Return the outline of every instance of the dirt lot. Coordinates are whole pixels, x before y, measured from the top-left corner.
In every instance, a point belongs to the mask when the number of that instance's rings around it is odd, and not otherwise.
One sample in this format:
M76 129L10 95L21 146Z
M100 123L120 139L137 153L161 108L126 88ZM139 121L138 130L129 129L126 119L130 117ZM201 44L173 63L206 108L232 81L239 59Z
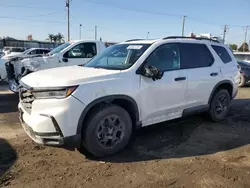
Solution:
M18 121L17 104L17 98L15 95L0 93L0 187L19 187L30 188L40 187L45 188L50 187L110 187L184 187L188 188L199 187L209 188L224 187L233 187L237 188L246 187L250 187L250 88L245 88L240 90L238 97L233 102L231 111L229 117L224 121L220 123L212 123L199 116L195 116L169 123L165 123L152 126L142 129L138 134L137 138L133 144L123 152L113 157L107 158L102 161L97 161L93 159L88 159L77 151L69 151L62 149L38 146L31 141L24 133Z

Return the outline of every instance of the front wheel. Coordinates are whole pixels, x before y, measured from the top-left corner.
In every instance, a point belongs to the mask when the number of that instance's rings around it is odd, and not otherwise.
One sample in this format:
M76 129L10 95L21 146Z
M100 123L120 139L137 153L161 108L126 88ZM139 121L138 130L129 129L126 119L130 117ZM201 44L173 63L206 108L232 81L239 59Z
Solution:
M224 89L220 89L213 97L210 106L209 114L211 119L216 122L223 120L227 115L228 114L231 100L230 95L228 91Z
M132 122L130 116L126 110L119 106L115 105L109 105L107 106L103 106L92 111L87 121L86 128L82 135L83 139L83 145L86 150L90 153L96 157L104 157L112 155L120 151L126 147L130 139L132 132Z

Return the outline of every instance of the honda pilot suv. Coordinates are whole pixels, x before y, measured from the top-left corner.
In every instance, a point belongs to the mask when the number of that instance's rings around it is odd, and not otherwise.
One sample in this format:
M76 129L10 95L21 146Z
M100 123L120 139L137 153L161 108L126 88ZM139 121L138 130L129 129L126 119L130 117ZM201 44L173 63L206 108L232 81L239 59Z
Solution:
M133 132L139 128L193 114L207 113L213 121L221 121L227 116L231 100L237 95L239 78L240 75L235 58L229 48L217 41L201 38L175 37L168 37L157 40L131 40L111 46L96 56L83 66L73 66L49 69L29 74L21 79L20 96L20 101L19 105L21 122L25 131L35 142L45 145L69 148L80 148L97 157L103 157L114 154L125 148L129 141Z

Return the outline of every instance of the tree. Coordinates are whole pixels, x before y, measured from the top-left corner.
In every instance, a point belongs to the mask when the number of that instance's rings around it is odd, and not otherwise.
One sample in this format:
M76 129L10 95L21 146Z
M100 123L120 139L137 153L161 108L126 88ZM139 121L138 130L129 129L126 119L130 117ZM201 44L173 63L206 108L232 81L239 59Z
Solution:
M238 51L242 52L245 51L245 52L249 51L249 48L247 43L243 43L239 48ZM243 50L244 48L245 46L245 50Z
M232 50L235 51L239 48L238 47L236 44L231 44L229 45Z
M58 41L58 35L53 35L53 41L56 42Z
M57 35L57 40L59 43L64 42L64 37L62 33L61 35L60 31Z
M52 42L54 38L54 35L52 34L48 34L48 38L45 40L50 40L48 41Z

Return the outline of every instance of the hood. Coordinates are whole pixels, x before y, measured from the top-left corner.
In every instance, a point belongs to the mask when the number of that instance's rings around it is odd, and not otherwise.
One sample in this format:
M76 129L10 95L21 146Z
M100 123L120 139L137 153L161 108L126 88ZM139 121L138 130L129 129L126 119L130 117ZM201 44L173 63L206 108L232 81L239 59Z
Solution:
M93 82L100 81L106 79L112 79L118 75L119 75L120 71L121 70L110 70L94 68L90 68L78 66L69 66L67 67L53 68L51 69L43 70L32 73L25 76L21 79L21 82L30 87L35 88L54 87L58 87L69 86L78 85L89 82Z

